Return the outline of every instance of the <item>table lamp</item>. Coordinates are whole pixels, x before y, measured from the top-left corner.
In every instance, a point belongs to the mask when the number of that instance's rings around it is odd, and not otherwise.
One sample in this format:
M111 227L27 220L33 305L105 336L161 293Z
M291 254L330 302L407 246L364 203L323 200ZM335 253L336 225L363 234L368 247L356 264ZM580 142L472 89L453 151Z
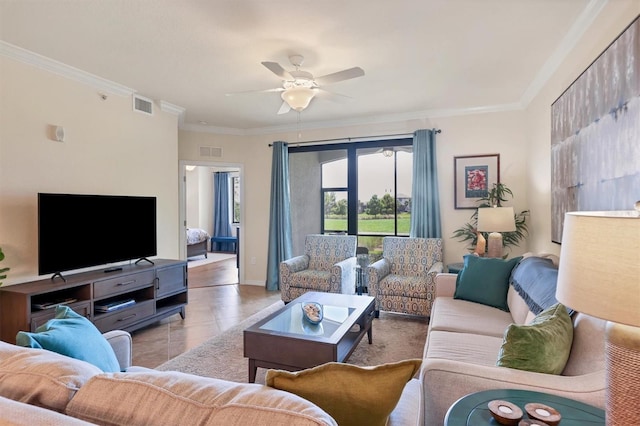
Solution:
M640 407L640 261L640 211L613 211L609 212L572 212L565 215L556 294L557 300L576 311L607 320L605 353L607 374L606 401L606 411L607 425L626 425L637 424Z
M503 251L503 239L500 232L511 232L516 231L515 217L513 207L495 207L478 208L477 229L482 232L489 232L487 250L487 257L502 257Z

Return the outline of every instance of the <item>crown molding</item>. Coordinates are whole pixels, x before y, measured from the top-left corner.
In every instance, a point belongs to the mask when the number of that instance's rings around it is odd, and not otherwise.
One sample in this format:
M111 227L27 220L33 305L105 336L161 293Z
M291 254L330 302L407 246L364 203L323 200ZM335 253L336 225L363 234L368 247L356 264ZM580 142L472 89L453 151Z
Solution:
M415 120L422 120L429 118L450 117L500 112L516 111L524 109L521 103L504 104L472 107L465 108L433 109L407 113L389 114L374 116L366 116L341 120L292 123L283 125L259 127L242 129L238 128L220 127L198 124L186 123L180 126L181 130L203 133L249 136L291 132L295 132L299 130L313 130L362 125L367 125Z
M94 87L101 91L120 96L129 96L136 92L135 90L125 86L97 76L87 72L27 50L1 40L0 41L0 55L25 63L38 68Z
M608 2L608 0L590 0L553 53L548 59L527 88L518 102L503 104L471 107L465 108L431 109L416 112L357 117L349 119L294 123L282 125L248 128L239 128L212 126L200 124L184 123L186 109L165 101L159 101L161 110L179 116L179 129L194 132L243 136L281 133L302 130L322 129L395 122L433 118L461 116L489 113L524 110L540 92ZM0 54L7 57L94 87L100 91L122 96L130 96L137 92L133 89L119 84L0 40Z
M532 82L525 91L521 98L520 102L525 109L540 92L570 53L577 44L580 39L608 2L608 0L590 0L587 5L570 28L567 33L558 46L539 71Z
M247 130L239 128L223 127L213 126L200 124L186 123L179 126L180 130L195 132L200 133L208 133L222 135L232 135L241 136L248 135Z
M163 112L166 112L177 116L181 116L185 113L186 109L177 105L170 103L166 101L160 100L159 103L160 107Z

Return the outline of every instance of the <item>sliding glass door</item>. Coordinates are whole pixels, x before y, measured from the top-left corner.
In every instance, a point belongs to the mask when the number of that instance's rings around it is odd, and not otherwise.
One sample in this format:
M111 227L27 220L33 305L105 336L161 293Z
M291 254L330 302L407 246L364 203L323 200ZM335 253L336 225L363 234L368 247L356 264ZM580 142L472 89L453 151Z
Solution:
M358 246L367 247L374 257L381 252L383 236L408 236L410 227L412 176L412 139L379 141L314 146L290 147L291 193L294 251L300 254L304 246L304 236L310 233L344 233L358 236Z

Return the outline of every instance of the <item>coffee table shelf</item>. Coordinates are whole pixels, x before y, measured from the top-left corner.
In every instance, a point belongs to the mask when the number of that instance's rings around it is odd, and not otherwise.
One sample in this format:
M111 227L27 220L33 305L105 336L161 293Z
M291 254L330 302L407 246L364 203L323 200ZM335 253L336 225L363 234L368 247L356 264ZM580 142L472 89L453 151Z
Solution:
M292 371L313 367L328 362L345 362L366 333L369 343L372 344L372 321L374 317L374 298L367 296L312 292L307 292L272 314L244 330L244 356L249 358L249 382L254 382L257 368L274 368ZM311 301L321 303L324 309L324 317L320 325L313 325L302 318L301 303Z

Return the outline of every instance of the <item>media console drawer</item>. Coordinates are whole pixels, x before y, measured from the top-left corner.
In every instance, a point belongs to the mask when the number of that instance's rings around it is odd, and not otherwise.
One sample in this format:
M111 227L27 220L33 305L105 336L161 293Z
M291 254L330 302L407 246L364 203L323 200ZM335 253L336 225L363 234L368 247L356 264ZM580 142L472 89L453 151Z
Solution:
M128 292L137 289L149 286L153 284L155 279L155 271L153 270L146 271L133 274L119 276L112 279L101 280L93 283L93 295L94 299L108 297Z
M94 325L102 332L117 329L124 329L133 324L154 315L155 304L153 300L148 300L146 301L139 302L130 307L113 312L97 315L94 318Z

